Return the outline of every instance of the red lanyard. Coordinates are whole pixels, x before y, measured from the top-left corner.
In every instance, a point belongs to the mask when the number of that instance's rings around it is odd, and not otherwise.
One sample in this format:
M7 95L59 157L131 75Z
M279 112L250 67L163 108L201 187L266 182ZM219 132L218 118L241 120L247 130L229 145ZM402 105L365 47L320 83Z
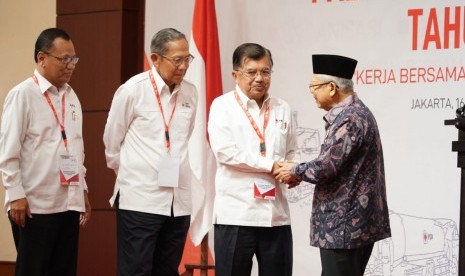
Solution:
M61 110L62 112L62 124L59 119L56 111L52 103L47 91L43 93L43 94L47 101L53 113L56 120L60 127L61 132L64 145L67 150L67 139L64 125L65 119L65 95L63 92L61 104L62 104ZM36 84L39 85L37 77L33 74L33 79Z
M166 147L169 151L170 147L169 127L169 126L173 117L176 107L177 100L177 96L176 95L174 106L168 123L167 125L160 97L153 75L152 71L150 69L149 74L150 78L157 100L163 119L164 124L165 128L165 137Z
M235 97L237 101L243 110L250 122L260 140L260 153L262 156L266 156L266 149L265 138L264 136L255 122L253 118L244 105L241 100L237 92L238 91L234 91ZM265 133L266 128L268 124L269 118L269 109L270 111L269 104L268 104L265 110L263 128L263 133Z

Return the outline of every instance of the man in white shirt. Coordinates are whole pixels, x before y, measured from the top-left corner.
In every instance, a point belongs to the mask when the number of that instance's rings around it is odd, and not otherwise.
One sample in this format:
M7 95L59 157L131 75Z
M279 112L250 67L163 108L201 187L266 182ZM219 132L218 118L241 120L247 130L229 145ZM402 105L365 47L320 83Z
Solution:
M193 130L198 96L195 86L183 79L193 57L190 53L185 35L174 29L169 28L161 30L151 39L151 58L153 65L150 70L132 77L116 91L109 114L103 138L106 150L107 166L116 171L117 177L113 195L110 200L111 205L115 204L117 211L118 275L134 276L139 275L177 275L190 222L191 204L191 171L188 159L188 141Z
M85 225L90 218L91 209L87 195L87 186L85 181L84 152L82 133L82 113L80 103L75 93L68 83L78 61L72 41L67 33L57 28L51 28L43 31L36 40L34 58L37 64L32 76L16 86L8 93L4 103L0 141L0 168L5 189L5 208L8 212L17 251L16 276L47 275L72 276L76 275L78 248L79 225Z
M214 229L216 276L241 276L250 275L253 255L257 257L260 275L292 276L293 249L290 214L286 194L288 188L298 184L294 183L289 186L276 182L271 174L286 160L293 160L296 148L294 123L292 119L290 106L284 101L268 94L270 85L273 62L270 51L258 44L246 43L237 47L233 55L233 70L232 75L236 83L235 89L215 99L211 106L208 125L210 143L218 165L215 183L216 191L214 206Z

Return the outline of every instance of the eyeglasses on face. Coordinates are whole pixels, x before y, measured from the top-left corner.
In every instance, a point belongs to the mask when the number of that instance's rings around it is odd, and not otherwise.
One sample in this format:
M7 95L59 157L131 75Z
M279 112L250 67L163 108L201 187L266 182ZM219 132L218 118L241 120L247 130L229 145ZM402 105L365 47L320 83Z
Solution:
M313 89L312 88L315 90L319 88L321 86L326 85L332 82L330 81L328 82L316 84L309 84L309 89Z
M254 79L259 75L264 78L270 78L273 71L268 69L264 69L266 70L258 71L248 70L246 71L236 70L246 77L250 79Z
M171 62L174 66L178 67L182 64L189 65L193 60L194 58L195 57L190 54L186 57L172 57L174 58L169 57L159 54L162 57L166 59Z
M60 61L61 63L66 64L72 63L73 64L77 64L79 60L79 58L77 57L58 57L46 52L44 52L45 54L54 58Z

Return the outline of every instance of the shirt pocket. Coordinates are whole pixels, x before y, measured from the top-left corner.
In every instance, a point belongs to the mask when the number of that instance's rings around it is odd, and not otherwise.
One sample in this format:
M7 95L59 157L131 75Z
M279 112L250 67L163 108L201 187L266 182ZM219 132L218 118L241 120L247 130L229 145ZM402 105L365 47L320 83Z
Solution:
M279 156L280 156L284 157L286 152L287 142L287 138L288 130L286 129L276 128L273 130L274 138L274 152Z
M179 110L179 112L175 112L172 122L170 125L170 139L181 141L184 141L188 139L190 129L193 122L192 115L193 117L193 111L184 109L183 110Z
M145 109L135 109L135 117L132 122L129 131L133 131L145 137L156 139L160 137L164 137L164 123L162 115L159 110Z
M32 137L39 142L40 140L47 141L55 141L58 139L62 140L61 130L60 126L57 121L50 109L45 109L41 110L34 110L34 112L31 112L31 120L28 132L28 135Z
M282 109L276 109L275 112L275 118L271 123L273 136L274 136L274 153L280 156L284 156L286 152L287 142L287 137L289 130L290 125L289 116L286 115Z
M82 113L74 109L69 112L67 112L66 117L66 126L65 124L66 135L69 140L77 140L82 139L81 133L82 123Z

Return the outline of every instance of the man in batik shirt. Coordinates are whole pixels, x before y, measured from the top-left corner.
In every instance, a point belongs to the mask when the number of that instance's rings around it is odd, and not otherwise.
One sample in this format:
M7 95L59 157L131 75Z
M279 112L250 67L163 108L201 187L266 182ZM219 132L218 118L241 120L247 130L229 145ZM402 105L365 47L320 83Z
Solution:
M320 154L314 161L298 164L287 163L274 175L279 181L289 182L298 179L316 184L314 194L311 222L311 245L319 247L322 266L322 275L361 276L364 272L375 242L391 236L388 209L386 196L383 152L376 120L371 112L354 92L352 79L357 63L354 59L333 55L312 55L314 76L313 74L310 90L316 101L318 107L328 112L324 117L326 133Z

